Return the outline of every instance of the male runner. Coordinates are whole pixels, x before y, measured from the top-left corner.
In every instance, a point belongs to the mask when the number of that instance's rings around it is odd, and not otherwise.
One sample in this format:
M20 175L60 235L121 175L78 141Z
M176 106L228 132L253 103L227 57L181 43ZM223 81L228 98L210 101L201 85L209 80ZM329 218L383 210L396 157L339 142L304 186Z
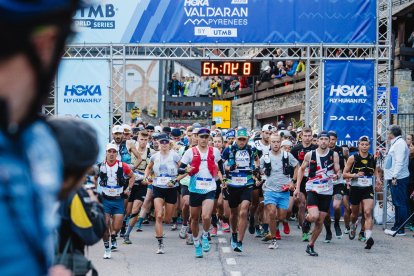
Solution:
M292 154L281 150L281 136L272 134L270 138L270 142L271 150L268 157L262 156L260 160L260 167L267 177L267 179L263 186L264 196L264 203L269 219L270 230L272 239L269 249L275 249L278 247L277 240L280 239L280 234L276 224L282 221L286 218L287 210L289 206L290 190L294 188L294 185L291 180L290 173L298 165L298 161L294 158Z
M206 252L210 251L210 245L208 239L208 232L210 227L211 217L214 205L214 200L216 193L216 177L222 181L222 176L219 172L219 167L223 167L219 150L213 147L208 146L208 140L210 136L210 130L206 128L201 128L198 132L198 146L188 149L181 160L180 171L181 174L188 172L191 177L189 187L190 197L191 227L195 249L195 256L199 258L203 257L203 251ZM202 217L203 231L201 238L201 244L198 236L199 232L199 221L200 213ZM186 168L190 165L189 169Z
M104 259L111 259L111 250L117 250L116 233L121 229L124 212L124 202L123 198L124 194L129 196L135 181L135 177L132 171L128 165L117 160L118 152L118 147L114 144L108 144L106 147L106 158L104 162L99 165L98 190L102 195L102 201L106 218L106 223L109 229L111 229L111 238L112 248L109 247L109 231L106 232L103 238L105 249ZM127 185L125 176L129 177L129 182Z
M349 157L344 170L344 177L351 179L350 199L351 207L351 228L349 233L349 237L351 240L355 238L360 204L362 201L363 211L363 216L365 219L365 225L366 244L365 249L371 249L374 243L372 236L373 223L372 212L374 201L374 177L375 177L377 186L381 186L381 182L378 170L374 156L369 153L370 143L368 136L363 136L359 138L358 145L359 152Z
M300 192L300 184L302 181L306 168L308 168L309 173L306 185L308 214L303 223L302 230L304 233L308 233L312 222L314 222L315 226L309 243L307 247L306 252L311 256L318 256L318 253L314 251L314 245L322 230L322 225L329 210L333 192L333 185L332 180L336 181L338 177L337 174L340 171L338 154L328 148L329 140L328 132L323 131L318 134L318 148L309 152L305 155L304 160L298 171L296 189L294 193L296 198Z
M341 215L341 204L343 204L344 208L345 234L349 234L349 217L350 213L349 206L349 191L345 183L342 173L345 166L346 159L348 158L348 149L336 145L338 138L336 132L332 131L329 131L329 148L334 151L338 153L339 159L340 169L340 173L337 181L333 181L334 187L333 196L334 224L335 234L338 239L342 238L342 231L340 227L339 222ZM330 228L331 224L331 218L328 212L324 224L327 233L326 235L325 242L330 242L332 238L332 233Z
M317 148L318 147L312 144L312 130L305 126L302 130L302 143L292 148L291 152L294 157L298 160L300 165L303 163L305 155L309 152ZM305 216L306 210L306 191L305 187L308 179L308 169L305 169L304 174L299 186L298 201L299 206L298 207L298 216L299 226L302 227ZM309 241L308 233L302 232L302 241ZM293 183L297 184L297 179L293 178Z
M229 162L225 168L230 174L230 181L227 186L225 181L223 186L227 188L229 196L228 200L231 211L230 220L232 234L231 241L231 245L234 251L239 252L243 252L243 247L242 243L247 226L247 218L252 194L253 186L255 183L253 177L253 170L260 167L256 149L247 144L248 140L248 131L244 128L238 128L236 135L236 142L225 149L222 155L222 159Z

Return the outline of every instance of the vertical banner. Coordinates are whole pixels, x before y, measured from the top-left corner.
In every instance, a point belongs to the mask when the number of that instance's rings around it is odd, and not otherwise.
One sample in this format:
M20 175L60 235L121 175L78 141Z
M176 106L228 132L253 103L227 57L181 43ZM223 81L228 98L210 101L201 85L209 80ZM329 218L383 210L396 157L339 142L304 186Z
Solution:
M374 125L374 108L376 104L374 97L374 83L375 65L374 61L366 61L328 60L324 62L323 124L322 125L324 130L332 130L337 132L338 136L338 145L346 145L356 147L359 137L366 135L373 141Z
M108 61L104 60L63 60L60 65L57 79L58 83L57 96L57 112L58 116L69 116L79 118L86 121L92 125L97 131L100 149L99 161L104 159L105 147L109 140L109 127L110 123L109 106L110 93L109 89L110 85L110 74Z

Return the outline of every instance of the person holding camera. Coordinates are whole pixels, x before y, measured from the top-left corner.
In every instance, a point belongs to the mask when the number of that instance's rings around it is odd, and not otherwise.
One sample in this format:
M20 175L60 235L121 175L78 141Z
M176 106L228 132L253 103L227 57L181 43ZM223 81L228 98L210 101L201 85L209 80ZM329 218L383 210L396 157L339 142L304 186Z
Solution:
M277 227L277 223L281 221L283 222L286 217L287 211L289 206L290 190L294 190L295 187L290 176L292 172L296 169L299 163L297 159L290 153L281 150L281 139L280 135L271 134L270 143L271 150L268 155L263 155L260 159L260 167L267 177L267 179L263 186L265 211L268 214L269 220L270 231L272 239L269 249L275 249L278 247L277 240L280 239L280 233Z

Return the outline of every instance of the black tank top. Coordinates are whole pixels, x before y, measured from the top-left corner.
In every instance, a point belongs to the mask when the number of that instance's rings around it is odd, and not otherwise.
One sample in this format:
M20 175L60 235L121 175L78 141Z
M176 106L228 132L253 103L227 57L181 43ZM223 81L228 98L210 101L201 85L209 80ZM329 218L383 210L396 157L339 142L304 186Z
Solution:
M357 153L353 155L354 157L354 163L351 170L351 173L356 174L361 171L364 172L365 177L366 176L373 176L375 171L376 166L376 162L374 158L371 154L368 154L368 156L364 158L359 155L359 153Z

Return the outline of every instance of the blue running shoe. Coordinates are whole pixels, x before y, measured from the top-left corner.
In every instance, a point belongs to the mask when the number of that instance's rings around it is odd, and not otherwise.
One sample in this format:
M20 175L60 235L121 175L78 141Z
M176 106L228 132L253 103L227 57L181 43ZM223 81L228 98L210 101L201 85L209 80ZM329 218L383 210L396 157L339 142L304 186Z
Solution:
M202 258L203 256L203 252L202 245L200 244L197 246L195 246L195 257L198 258Z
M208 238L202 237L202 242L201 240L202 246L202 248L204 252L209 252L211 247L209 243Z
M235 250L238 244L238 243L233 240L233 238L230 238L231 244L232 249Z
M243 247L242 243L238 242L236 248L233 250L236 252L243 252Z

